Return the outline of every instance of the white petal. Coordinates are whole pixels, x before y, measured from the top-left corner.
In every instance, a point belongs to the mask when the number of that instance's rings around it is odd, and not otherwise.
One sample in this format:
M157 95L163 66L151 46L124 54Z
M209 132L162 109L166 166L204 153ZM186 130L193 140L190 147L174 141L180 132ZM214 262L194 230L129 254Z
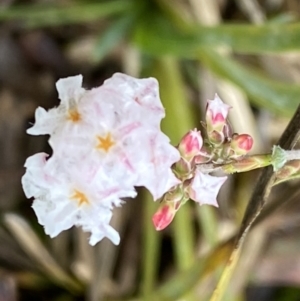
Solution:
M35 123L32 127L27 130L27 133L33 135L37 135L52 134L57 125L59 119L59 115L57 113L57 109L52 109L47 112L44 108L38 107L35 112Z
M83 78L82 75L76 75L78 76L74 76L58 80L56 83L56 87L59 95L59 99L63 102L69 99L73 99L77 98L77 96L83 92L82 85Z
M46 157L49 156L45 153L38 153L26 159L25 163L26 171L21 180L23 189L25 194L27 198L36 197L46 194L53 183L53 179L51 177L47 177L44 171L44 167L46 163Z
M141 121L146 122L150 124L158 126L160 123L161 119L165 117L165 111L159 97L158 84L157 80L153 78L139 79L120 73L115 73L112 77L104 82L103 88L109 88L113 91L117 92L116 95L121 91L123 92L122 95L121 100L124 106L128 106L131 110L136 111L135 115L139 117Z
M112 241L115 245L119 245L120 241L120 237L118 232L110 226L108 225L104 225L101 229L101 227L96 230L95 228L92 229L90 239L89 241L90 245L94 246L95 245L105 237L106 237Z
M224 183L226 181L227 177L218 177L212 176L208 174L204 174L197 170L191 184L189 188L189 194L190 198L197 202L201 205L206 204L218 207L218 204L216 199L219 191L221 187Z

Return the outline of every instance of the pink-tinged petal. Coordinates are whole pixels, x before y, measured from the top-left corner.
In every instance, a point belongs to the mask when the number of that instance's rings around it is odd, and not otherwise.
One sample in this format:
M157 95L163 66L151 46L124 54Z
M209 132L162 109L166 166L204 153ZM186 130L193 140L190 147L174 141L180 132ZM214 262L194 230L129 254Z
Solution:
M221 187L224 183L228 177L218 177L212 176L208 174L205 174L197 170L193 179L190 185L187 190L188 190L189 197L193 200L197 202L201 205L206 204L218 207L217 198L218 193Z
M146 133L141 133L141 136L137 142L136 148L130 155L136 171L140 175L135 186L145 186L150 191L153 196L154 200L159 199L162 195L168 191L174 186L180 183L181 181L177 179L171 169L171 166L180 159L180 154L176 148L169 144L169 138L157 130L153 130Z
M196 129L192 130L190 130L181 140L178 146L178 149L182 157L189 160L193 159L195 156L199 154L201 149L203 145L203 139L201 135L201 132Z
M226 104L221 100L217 94L216 94L214 99L212 100L208 100L208 103L206 111L206 120L208 132L211 132L215 130L215 131L220 132L222 131L225 124L226 124L226 120L229 112L230 106Z
M120 98L122 105L128 107L132 111L136 111L135 115L139 117L141 121L157 126L159 126L161 119L165 117L165 111L160 100L159 96L158 83L156 79L152 78L140 79L134 78L125 74L115 73L111 78L106 80L103 85L103 89L107 89L114 97L118 97L120 95L120 91L122 91L122 97Z
M153 179L152 178L153 182L151 183L144 183L144 186L148 189L152 195L154 200L157 200L162 197L163 194L167 192L172 188L177 185L181 183L181 181L175 176L171 170L172 169L168 169L165 171L161 171L159 178Z

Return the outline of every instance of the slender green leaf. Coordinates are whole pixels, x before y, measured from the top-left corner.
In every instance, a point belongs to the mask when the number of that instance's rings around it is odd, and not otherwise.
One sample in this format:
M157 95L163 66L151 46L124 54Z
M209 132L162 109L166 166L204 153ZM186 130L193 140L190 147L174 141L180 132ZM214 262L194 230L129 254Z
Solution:
M64 270L62 268L51 255L47 249L42 243L36 234L25 219L18 215L12 213L4 215L4 221L6 225L12 233L20 245L23 249L44 273L51 278L57 283L67 288L75 293L77 293L82 290L81 284L71 276Z
M215 248L203 257L197 258L193 265L187 270L176 274L167 282L163 284L155 291L146 297L150 300L169 301L180 300L185 298L181 298L188 293L199 284L204 279L218 268L224 265L230 254L234 245L235 237L232 238L223 243L220 244ZM130 299L130 301L143 301L143 298L136 298L134 299Z
M133 42L142 50L147 53L157 56L168 55L172 55L189 58L195 56L195 48L198 46L195 44L194 37L190 34L182 33L176 30L175 26L166 19L158 15L153 14L150 16L146 17L136 26L133 38Z
M127 15L123 17L116 21L101 35L96 43L95 48L95 57L97 61L99 61L103 59L115 46L117 46L126 35L132 26L134 22L134 16L132 15L127 16Z
M51 6L41 5L14 6L0 10L0 20L18 20L23 22L22 25L26 27L31 27L54 26L65 24L74 23L90 22L99 19L113 15L125 13L132 10L133 6L133 2L129 0L114 0L114 1L87 3L72 3L72 5Z
M229 58L221 55L214 51L210 50L203 50L199 51L198 56L202 63L217 75L234 83L243 89L249 96L251 100L257 105L277 113L289 116L295 111L300 100L300 86L278 82L266 78L257 72L245 67Z
M213 49L221 47L229 49L238 52L249 54L276 53L290 51L300 51L300 23L288 24L281 24L275 23L257 26L241 24L225 24L213 27L206 27L195 24L190 24L190 28L181 32L173 23L159 15L154 15L150 18L145 18L136 28L134 39L135 43L144 51L154 55L174 55L189 58L195 58L198 48L211 48Z

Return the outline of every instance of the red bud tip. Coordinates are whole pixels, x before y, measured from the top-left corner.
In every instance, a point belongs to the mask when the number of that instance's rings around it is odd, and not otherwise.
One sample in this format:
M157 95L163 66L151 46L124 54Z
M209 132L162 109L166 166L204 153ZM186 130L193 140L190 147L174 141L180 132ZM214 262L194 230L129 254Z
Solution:
M244 151L248 152L252 149L253 143L253 139L250 135L246 134L242 134L237 136L235 136L237 137L232 139L235 140L237 144L237 146L240 150L244 150Z

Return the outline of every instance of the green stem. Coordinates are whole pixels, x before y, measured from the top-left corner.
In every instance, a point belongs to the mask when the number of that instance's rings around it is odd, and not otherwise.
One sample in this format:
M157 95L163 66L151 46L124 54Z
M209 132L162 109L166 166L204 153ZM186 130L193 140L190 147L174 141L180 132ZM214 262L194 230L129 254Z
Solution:
M156 61L154 65L153 74L158 80L160 85L160 90L162 101L166 110L167 117L162 122L163 131L170 137L172 144L177 144L180 139L188 130L194 126L193 121L193 115L190 106L187 105L185 93L184 84L181 76L178 62L173 57L165 57ZM194 257L194 233L192 223L189 202L180 208L173 222L175 251L177 265L180 270L184 270L192 265Z
M155 280L156 276L160 243L160 237L155 230L152 221L152 217L157 207L157 205L149 193L145 191L144 196L144 213L143 218L144 222L143 229L143 260L141 288L141 294L146 301L148 297L153 290L155 284Z
M252 196L248 204L235 244L234 248L229 259L210 301L222 301L228 284L230 280L235 266L238 260L242 246L249 231L252 225L257 219L266 203L275 180L275 176L272 168L269 166L263 170ZM300 105L280 139L278 145L284 149L291 149L296 143L300 135Z
M221 165L220 168L223 172L230 174L235 173L245 172L256 169L261 168L268 166L272 164L272 156L271 154L267 154L265 155L258 155L248 156L242 159L242 160L231 162L227 164Z
M116 1L89 3L72 3L72 5L58 5L54 6L40 5L13 6L6 9L0 9L0 20L23 20L22 26L29 27L55 26L64 24L77 23L90 22L114 15L120 15L132 11L134 5L133 1L115 0Z
M201 227L205 242L207 242L210 248L214 247L217 243L218 241L217 232L218 234L217 225L217 221L214 210L216 210L215 209L209 206L198 206L197 210Z

